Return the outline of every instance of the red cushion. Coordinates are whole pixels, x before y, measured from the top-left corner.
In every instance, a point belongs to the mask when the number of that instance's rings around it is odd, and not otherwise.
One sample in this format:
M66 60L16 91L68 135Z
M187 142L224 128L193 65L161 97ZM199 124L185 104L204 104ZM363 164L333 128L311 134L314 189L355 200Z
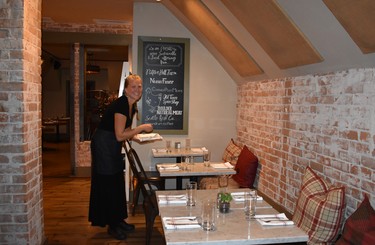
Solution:
M237 161L237 164L235 165L235 169L237 173L231 177L242 187L253 188L253 186L256 176L258 164L258 159L245 145L242 149Z
M302 185L293 218L294 223L309 235L309 239L308 244L329 244L335 241L337 237L339 229L341 226L342 218L344 207L345 191L344 187L331 187L310 168L308 166L303 177Z
M336 245L371 245L375 244L375 211L372 207L366 194L364 199L357 209L347 220L345 224L343 232L341 238L337 241Z

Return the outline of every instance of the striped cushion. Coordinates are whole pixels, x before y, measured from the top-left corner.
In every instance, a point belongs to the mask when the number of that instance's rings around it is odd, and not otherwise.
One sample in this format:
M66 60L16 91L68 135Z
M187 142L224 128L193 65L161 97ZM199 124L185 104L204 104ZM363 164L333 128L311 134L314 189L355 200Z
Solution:
M304 230L309 236L308 244L328 244L334 242L337 237L339 229L341 226L342 218L344 207L345 192L344 187L330 187L326 182L313 172L311 168L307 167L303 180L300 195L298 199L296 208L293 216L293 220L297 226Z
M226 148L224 151L224 153L222 159L225 162L229 162L233 165L235 165L241 152L242 148L236 144L235 143L233 139L231 139Z

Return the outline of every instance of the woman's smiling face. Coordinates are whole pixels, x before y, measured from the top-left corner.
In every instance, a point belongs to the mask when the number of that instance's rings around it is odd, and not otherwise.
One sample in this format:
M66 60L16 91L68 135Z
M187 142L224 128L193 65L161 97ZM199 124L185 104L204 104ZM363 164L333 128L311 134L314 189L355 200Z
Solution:
M128 98L132 100L137 101L141 98L142 94L142 81L140 77L139 76L136 76L128 78L129 79L129 83L127 85L125 89L125 93Z

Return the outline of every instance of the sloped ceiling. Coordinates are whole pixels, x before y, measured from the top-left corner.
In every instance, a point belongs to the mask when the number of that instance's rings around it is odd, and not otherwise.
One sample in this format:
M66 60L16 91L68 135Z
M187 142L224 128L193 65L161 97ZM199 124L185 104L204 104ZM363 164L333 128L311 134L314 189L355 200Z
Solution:
M353 68L374 67L375 63L375 1L371 0L254 0L163 0L159 3L145 0L135 2L149 2L153 4L162 4L202 42L237 83L246 81L329 72ZM78 13L81 17L77 18L74 9L68 9L64 12L64 6L73 6L77 2L73 0L65 0L63 6L59 0L43 1L43 9L42 14L45 20L62 23L94 23L94 19L131 22L132 18L128 9L122 9L124 13L119 12L119 7L134 1L128 0L106 0L104 5L102 0L82 0L78 2L87 2L86 11Z

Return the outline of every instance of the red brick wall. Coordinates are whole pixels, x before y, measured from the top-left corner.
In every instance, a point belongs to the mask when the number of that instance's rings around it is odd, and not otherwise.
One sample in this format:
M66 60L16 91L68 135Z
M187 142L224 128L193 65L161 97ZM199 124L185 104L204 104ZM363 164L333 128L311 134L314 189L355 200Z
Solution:
M310 166L322 177L334 185L342 185L346 187L347 215L352 212L363 198L363 194L368 194L375 208L375 152L374 148L375 140L375 69L354 69L330 74L251 82L238 86L238 119L237 124L238 140L242 143L248 145L260 159L260 166L258 188L291 211L295 208L302 177L306 166Z
M43 208L41 168L41 53L41 0L26 0L22 1L0 1L1 14L0 48L0 99L1 103L0 110L0 193L0 244L42 244L44 237Z

